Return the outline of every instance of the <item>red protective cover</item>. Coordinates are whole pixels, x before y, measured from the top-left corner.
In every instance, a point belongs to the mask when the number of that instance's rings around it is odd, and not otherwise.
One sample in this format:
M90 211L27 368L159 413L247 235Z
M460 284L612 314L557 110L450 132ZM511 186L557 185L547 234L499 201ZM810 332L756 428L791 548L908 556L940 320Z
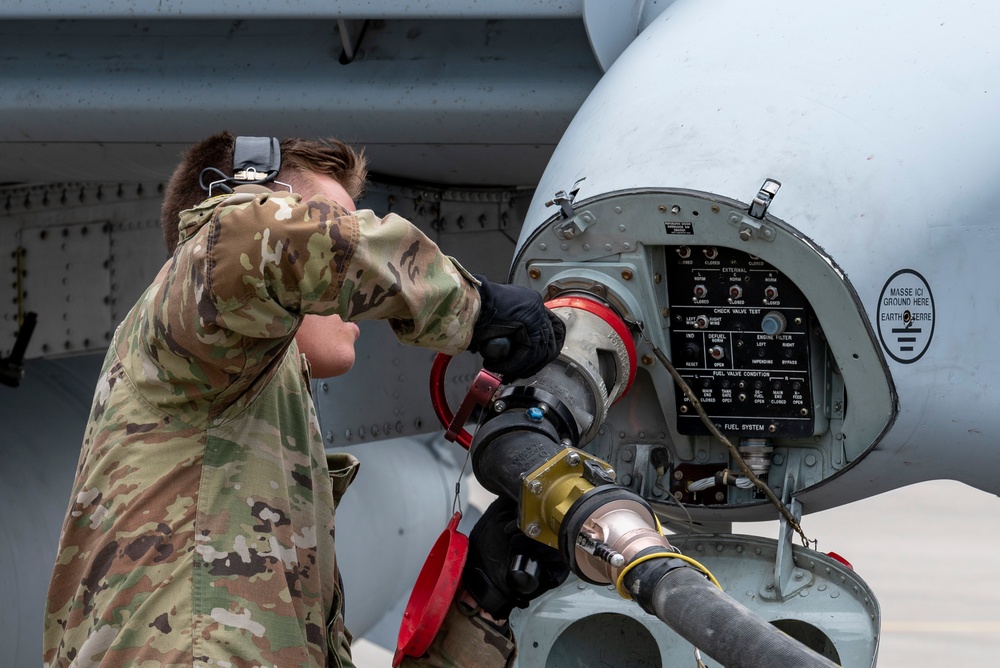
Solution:
M458 531L457 526L462 516L460 511L454 514L443 533L439 537L432 548L419 574L407 604L401 624L392 666L398 666L404 656L419 657L425 653L442 625L459 585L468 551L468 537Z

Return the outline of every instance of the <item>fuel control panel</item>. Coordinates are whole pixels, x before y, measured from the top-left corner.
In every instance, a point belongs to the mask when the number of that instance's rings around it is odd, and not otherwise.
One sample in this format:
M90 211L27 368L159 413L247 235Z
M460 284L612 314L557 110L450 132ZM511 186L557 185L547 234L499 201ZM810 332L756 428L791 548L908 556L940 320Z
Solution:
M814 426L810 364L810 330L812 315L807 300L793 282L767 262L739 250L713 246L680 246L664 248L668 277L667 291L670 319L670 343L675 366L720 431L740 437L806 437L813 434ZM682 434L699 435L709 433L686 396L677 392L677 429Z

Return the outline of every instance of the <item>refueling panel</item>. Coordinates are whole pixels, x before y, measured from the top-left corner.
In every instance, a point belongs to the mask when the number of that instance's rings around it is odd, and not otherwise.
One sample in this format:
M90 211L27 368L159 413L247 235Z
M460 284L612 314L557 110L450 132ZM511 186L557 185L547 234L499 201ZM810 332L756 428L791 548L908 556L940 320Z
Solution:
M771 517L775 499L801 493L863 458L891 424L897 411L896 395L872 328L852 286L833 260L790 223L773 218L765 209L780 184L769 179L749 205L707 193L663 190L622 191L575 202L572 193L557 193L558 212L522 239L512 273L512 281L531 286L550 300L582 296L605 305L627 323L637 351L638 365L633 388L610 407L606 418L584 448L613 465L619 482L642 495L661 512L670 516L682 503L692 517L706 521L750 521Z
M666 249L667 283L670 318L670 343L674 363L712 419L726 433L741 437L802 437L814 435L814 419L811 396L810 341L811 310L800 290L779 270L753 255L726 247L685 245ZM677 431L682 434L706 434L710 433L685 395L677 393Z

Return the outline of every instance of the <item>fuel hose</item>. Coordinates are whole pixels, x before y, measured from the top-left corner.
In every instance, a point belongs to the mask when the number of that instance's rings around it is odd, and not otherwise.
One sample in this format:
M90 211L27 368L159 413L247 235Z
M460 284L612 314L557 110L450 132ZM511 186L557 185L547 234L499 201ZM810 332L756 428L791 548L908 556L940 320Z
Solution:
M829 668L838 666L786 634L756 615L720 590L694 568L663 568L670 559L654 559L638 565L625 575L625 586L643 609L657 617L678 634L728 668L792 667L797 668Z

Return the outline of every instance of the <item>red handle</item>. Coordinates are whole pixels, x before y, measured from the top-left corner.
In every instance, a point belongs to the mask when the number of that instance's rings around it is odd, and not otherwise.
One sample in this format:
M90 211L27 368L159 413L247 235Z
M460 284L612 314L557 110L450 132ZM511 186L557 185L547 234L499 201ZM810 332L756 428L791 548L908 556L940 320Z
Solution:
M453 414L448 405L444 386L445 374L452 357L439 353L433 362L430 375L430 392L433 409L441 423L446 429L445 436L447 440L457 442L467 449L471 446L472 435L463 427L475 406L486 406L502 382L501 378L490 373L485 370L481 370L472 384L457 413Z

